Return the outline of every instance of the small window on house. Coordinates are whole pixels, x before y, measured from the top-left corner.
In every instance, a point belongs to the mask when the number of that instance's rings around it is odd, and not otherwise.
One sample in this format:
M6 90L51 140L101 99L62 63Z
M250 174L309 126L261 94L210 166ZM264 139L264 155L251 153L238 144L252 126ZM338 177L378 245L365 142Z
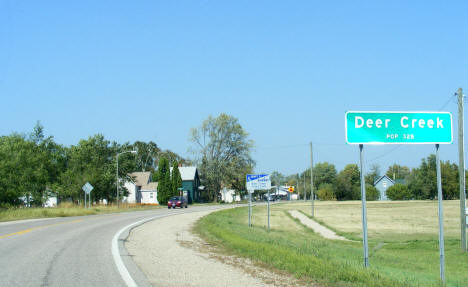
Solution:
M150 198L153 198L153 193L150 193Z
M387 183L384 179L383 183L383 187L386 188L387 187Z

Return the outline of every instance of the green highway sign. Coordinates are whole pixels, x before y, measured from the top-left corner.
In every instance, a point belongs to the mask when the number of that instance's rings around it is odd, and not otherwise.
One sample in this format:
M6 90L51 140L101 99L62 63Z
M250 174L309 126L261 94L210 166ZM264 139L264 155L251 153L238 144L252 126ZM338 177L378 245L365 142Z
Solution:
M453 140L452 121L452 114L448 112L410 112L388 111L383 112L369 111L350 111L345 114L346 138L346 143L351 144L451 144Z

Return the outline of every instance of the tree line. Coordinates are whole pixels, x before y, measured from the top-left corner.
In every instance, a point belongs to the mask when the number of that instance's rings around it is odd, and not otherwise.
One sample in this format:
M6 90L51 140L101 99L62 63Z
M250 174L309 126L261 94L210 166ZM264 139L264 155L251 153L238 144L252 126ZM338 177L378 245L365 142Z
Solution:
M422 158L420 166L410 169L409 167L400 165L396 163L389 167L385 174L396 183L387 189L386 194L389 199L394 200L420 200L435 199L437 196L436 173L436 158L433 153L426 158ZM328 162L322 162L315 165L313 171L314 181L314 188L317 198L323 200L361 200L360 183L360 172L357 164L348 164L341 171L337 172L336 166ZM458 165L449 161L441 161L442 187L444 199L459 199L459 176ZM297 186L301 199L304 195L304 190L310 197L310 168L301 173L285 176L278 172L273 172L271 175L272 184L285 184ZM379 165L374 164L365 176L366 190L366 200L377 200L380 196L379 192L374 186L375 181L379 179L383 174ZM305 177L305 187L304 184L304 175Z
M124 196L128 194L124 186L124 182L131 179L129 173L136 171L153 171L153 181L158 181L159 175L157 167L163 161L178 167L178 163L187 164L187 161L175 153L168 150L162 150L153 141L147 142L137 141L132 144L128 143L121 144L107 140L102 134L97 134L81 140L75 145L65 146L55 142L53 136L45 136L43 126L38 122L31 133L27 134L14 133L10 135L0 137L0 207L11 207L24 205L31 206L42 206L49 196L57 196L59 200L64 200L79 203L83 197L83 192L81 188L86 182L90 182L94 188L91 194L91 200L96 202L103 200L113 203L116 199L116 155L124 151L137 150L137 154L125 153L119 156L119 168L120 188ZM171 184L162 183L172 188L170 192L174 191ZM174 182L174 186L181 185ZM163 186L164 193L168 193Z

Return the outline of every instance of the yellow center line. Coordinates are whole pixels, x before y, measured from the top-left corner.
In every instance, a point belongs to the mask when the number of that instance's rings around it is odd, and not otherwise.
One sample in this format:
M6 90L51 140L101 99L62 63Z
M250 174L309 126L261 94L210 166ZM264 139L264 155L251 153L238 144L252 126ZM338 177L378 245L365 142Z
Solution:
M1 235L0 234L0 239L1 239L12 236L25 234L34 231L32 230L36 230L59 225L74 223L77 223L85 220L81 219L76 219L78 220L74 220L65 222L56 223L47 225L39 226L27 229L22 230L17 232Z

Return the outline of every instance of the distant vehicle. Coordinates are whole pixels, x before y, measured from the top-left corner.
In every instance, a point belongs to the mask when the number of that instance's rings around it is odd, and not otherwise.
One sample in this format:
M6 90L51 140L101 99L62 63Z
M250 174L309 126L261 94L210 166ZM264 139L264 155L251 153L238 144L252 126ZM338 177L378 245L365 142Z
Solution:
M171 207L175 209L176 207L185 208L183 207L187 208L188 206L187 200L185 197L181 196L182 197L172 197L168 202L168 209L172 208Z
M264 201L269 201L267 200L271 201L275 201L276 199L275 195L271 194L268 199L268 195L267 194L264 198Z

